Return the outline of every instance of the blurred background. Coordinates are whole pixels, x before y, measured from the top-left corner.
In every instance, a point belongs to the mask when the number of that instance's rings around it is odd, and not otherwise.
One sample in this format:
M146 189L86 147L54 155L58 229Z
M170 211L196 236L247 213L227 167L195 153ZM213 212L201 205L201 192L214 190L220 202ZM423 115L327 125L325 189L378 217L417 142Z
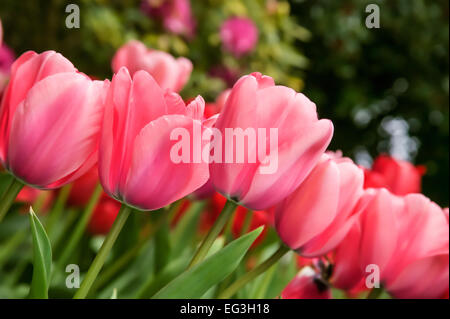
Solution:
M14 58L28 50L42 51L51 49L60 52L74 63L80 71L97 78L111 78L111 59L117 49L131 39L139 39L151 48L167 51L176 56L185 56L193 61L194 70L190 80L181 93L186 100L200 94L212 103L221 91L231 86L238 77L255 70L274 77L277 83L289 86L304 93L317 104L320 117L331 119L335 125L335 133L331 149L339 149L358 163L369 167L376 156L383 153L427 167L423 181L423 193L442 206L449 206L449 3L445 0L397 0L393 1L359 0L317 0L313 1L249 0L68 0L0 0L0 16L3 26L3 45L0 52L0 94L8 78L10 64ZM366 5L373 3L380 7L380 28L366 28ZM80 9L80 28L67 28L65 23L67 15L66 6L70 4L77 4ZM236 32L241 39L239 45L229 36Z

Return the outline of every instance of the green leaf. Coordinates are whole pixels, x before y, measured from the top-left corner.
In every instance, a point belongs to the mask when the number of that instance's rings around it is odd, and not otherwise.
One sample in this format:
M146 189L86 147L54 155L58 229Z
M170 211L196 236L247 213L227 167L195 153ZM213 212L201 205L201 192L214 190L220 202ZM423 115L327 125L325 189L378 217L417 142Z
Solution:
M38 218L30 206L30 220L33 244L33 275L29 294L28 298L39 299L48 299L48 290L50 279L52 256L51 245L47 235L43 227Z
M169 234L170 228L168 221L164 220L162 225L160 226L155 235L155 256L154 260L155 264L155 268L154 270L156 274L163 270L168 263L169 262L171 246L170 245L170 238Z
M172 242L171 245L173 247L172 252L172 258L176 257L183 253L188 245L192 244L196 231L200 214L203 210L205 206L205 202L203 201L191 203L191 206L185 214L180 219L170 237Z
M261 227L235 240L219 251L180 275L173 280L156 294L153 298L158 299L195 298L200 298L212 287L220 282L235 270L251 245L261 232L264 227Z

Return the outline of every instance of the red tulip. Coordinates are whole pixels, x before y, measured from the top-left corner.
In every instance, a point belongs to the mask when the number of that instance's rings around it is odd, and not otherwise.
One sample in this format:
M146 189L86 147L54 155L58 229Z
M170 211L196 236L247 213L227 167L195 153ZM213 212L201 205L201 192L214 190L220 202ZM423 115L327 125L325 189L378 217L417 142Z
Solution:
M243 77L235 84L217 121L215 127L223 138L216 142L213 136L212 157L210 167L211 179L217 191L253 210L263 210L273 206L294 191L309 173L329 144L333 133L333 124L327 120L318 120L315 105L303 95L283 86L275 86L272 78L256 73ZM249 137L245 139L242 135L238 138L239 132L247 132Z
M89 201L94 192L95 189L99 182L98 173L98 167L94 166L85 174L73 182L70 192L68 196L67 203L70 205L81 207L86 205Z
M365 169L365 188L386 188L396 195L405 195L411 193L421 193L421 179L425 172L425 166L415 166L406 161L397 160L391 157L384 155L380 155L374 162L371 170Z
M363 193L363 171L349 159L343 158L339 159L330 157L328 154L324 154L321 160L302 184L289 196L278 205L275 215L275 227L281 239L290 247L295 250L301 255L308 257L320 256L330 251L337 246L357 220L362 210L364 202L358 202Z
M91 234L96 235L106 235L109 231L113 224L117 216L120 209L120 203L105 196L100 200L91 216L88 226L88 230Z
M25 53L14 62L11 72L11 78L2 101L0 113L1 118L0 159L5 168L20 180L39 188L57 188L74 180L89 170L97 162L97 151L103 112L102 98L108 82L92 81L85 75L76 71L73 65L61 55L52 51L47 51L41 54L29 51Z

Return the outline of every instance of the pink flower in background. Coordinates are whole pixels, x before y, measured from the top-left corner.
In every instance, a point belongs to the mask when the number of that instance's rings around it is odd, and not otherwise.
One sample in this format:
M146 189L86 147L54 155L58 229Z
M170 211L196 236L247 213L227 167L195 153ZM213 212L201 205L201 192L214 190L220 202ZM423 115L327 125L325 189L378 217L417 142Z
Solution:
M306 266L297 274L294 278L284 289L281 294L281 299L332 299L331 291L329 286L313 268Z
M191 5L189 0L144 0L141 4L141 10L149 16L162 20L164 28L168 31L177 34L183 35L189 38L193 36L195 31L195 21L192 14Z
M92 81L85 75L77 71L70 61L54 51L49 51L39 54L29 51L19 57L13 64L11 70L11 79L5 91L0 110L0 159L5 168L15 176L28 184L40 188L57 188L74 180L89 170L97 161L97 153L100 131L103 115L103 106L102 99L108 82Z
M358 203L363 193L363 171L348 158L333 158L327 154L323 154L321 160L298 188L278 205L275 216L275 225L280 238L290 247L301 255L308 257L316 257L325 254L337 246L357 220L364 207L365 201Z
M176 92L180 92L189 79L193 68L191 61L183 57L175 58L166 52L148 49L142 42L136 40L132 40L118 49L112 60L112 68L114 73L117 73L121 67L126 67L132 76L139 70L143 70L149 73L155 80L161 88L170 90Z
M194 163L191 153L189 162L174 163L171 156L171 150L176 141L171 140L170 136L173 130L183 128L189 132L191 146L193 143L193 131L198 129L201 135L205 127L202 122L204 106L204 101L200 96L187 106L178 94L165 92L147 72L143 71L136 72L132 79L126 68L121 68L114 76L107 96L105 108L105 115L100 146L99 167L99 175L102 186L107 193L118 200L142 210L154 210L165 206L193 192L207 182L209 176L208 163L204 162Z
M365 169L365 188L386 188L393 193L397 195L405 195L411 193L421 193L421 180L426 170L424 166L415 166L409 162L395 159L386 155L380 155L375 160L371 169Z
M9 79L11 66L14 61L15 57L14 53L3 41L3 29L1 19L0 20L0 100L4 90Z
M11 66L14 61L15 57L14 52L5 44L1 45L0 46L0 99L6 86L9 80L11 70Z
M246 145L241 149L222 140L222 159L218 162L213 161L210 165L211 179L216 190L226 196L234 199L250 209L257 210L263 210L271 207L292 193L307 176L318 161L330 142L333 134L333 124L328 120L319 120L317 114L315 105L304 95L284 86L275 86L273 79L257 72L243 77L235 84L214 127L225 137L225 130L238 128L245 130L249 128L255 130L273 130L277 132L277 143L271 143L268 132L265 140L266 144L264 161L250 161L248 153L255 145ZM267 168L267 160L274 159L271 152L276 153L277 166L275 172L267 174L262 173L260 167ZM242 162L232 161L231 163L224 158L223 154L232 154L234 158L239 151L245 157ZM258 151L252 150L257 155Z
M252 51L256 45L258 41L258 30L255 24L251 19L245 18L234 17L225 21L222 25L220 31L220 35L225 49L230 52L237 57L239 57Z

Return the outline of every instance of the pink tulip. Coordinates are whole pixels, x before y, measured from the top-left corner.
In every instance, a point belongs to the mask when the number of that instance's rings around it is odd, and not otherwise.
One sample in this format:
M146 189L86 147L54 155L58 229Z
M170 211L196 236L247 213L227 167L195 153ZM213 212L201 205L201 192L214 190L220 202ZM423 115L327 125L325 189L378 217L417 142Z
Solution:
M284 289L281 294L281 299L332 299L331 292L328 285L325 281L320 278L320 275L315 272L316 271L309 267L304 267L297 275Z
M162 89L168 89L172 91L178 92L182 89L189 79L193 66L189 59L182 57L176 59L166 52L154 50L150 50L141 42L133 40L118 49L112 61L112 68L114 73L117 73L121 67L126 67L132 76L139 70L147 71L155 80Z
M253 50L256 45L258 41L258 30L255 24L251 19L245 18L234 17L225 21L222 25L220 31L220 35L224 46L226 50L230 52L234 55L238 57L247 53Z
M281 239L290 247L303 256L312 257L323 255L337 246L357 220L361 212L363 203L357 204L363 193L363 171L348 158L333 158L327 154L323 154L321 160L306 179L294 192L278 205L275 216L276 224L276 229Z
M164 27L167 31L177 34L184 35L190 38L194 35L195 27L195 22L192 14L190 0L144 0L142 3L141 8L145 13L151 17L162 19Z
M139 71L131 78L126 68L121 68L113 78L106 100L105 115L100 147L99 168L99 174L101 183L107 193L118 200L142 210L154 210L165 206L189 194L204 184L209 178L208 166L206 162L193 163L192 155L189 163L173 163L171 156L171 149L176 142L171 140L171 133L174 129L183 128L188 131L192 140L195 130L202 132L205 128L200 120L203 116L204 101L200 96L186 107L181 97L174 93L166 93L160 88L151 75L144 71Z
M362 270L369 264L374 264L378 266L382 283L388 292L397 297L404 298L439 298L448 288L448 280L449 228L447 219L441 208L421 194L411 194L404 197L395 196L384 189L372 190L372 199L362 218L361 265Z
M449 255L448 253L420 259L413 262L407 266L397 275L395 279L386 284L386 288L393 297L404 299L435 299L440 298L449 290Z
M18 179L40 188L57 188L74 180L85 173L96 163L101 123L103 115L103 105L102 101L104 90L108 83L90 80L86 75L79 73L70 62L61 55L52 51L47 51L41 54L29 51L17 59L12 66L11 79L2 101L0 113L1 117L0 159L4 166Z
M215 162L216 155L214 146L212 152L214 156L210 165L211 178L215 188L222 194L239 202L243 205L254 210L264 210L274 205L293 192L306 177L320 158L331 140L333 132L333 126L330 120L318 120L315 105L305 96L289 88L281 86L275 86L272 78L258 73L254 73L240 79L234 86L216 123L215 128L219 130L222 136L226 136L226 131L240 129L244 131L248 129L256 134L254 141L260 139L264 143L244 143L243 147L238 147L237 143L226 143L226 138L222 138L220 145L223 151L220 159ZM272 140L272 131L277 133L277 138Z
M361 226L358 220L351 228L345 237L334 251L334 255L333 260L334 260L333 271L331 281L334 287L349 291L359 290L364 287L360 284L364 277L364 273L360 266L360 260L359 262L360 252Z

